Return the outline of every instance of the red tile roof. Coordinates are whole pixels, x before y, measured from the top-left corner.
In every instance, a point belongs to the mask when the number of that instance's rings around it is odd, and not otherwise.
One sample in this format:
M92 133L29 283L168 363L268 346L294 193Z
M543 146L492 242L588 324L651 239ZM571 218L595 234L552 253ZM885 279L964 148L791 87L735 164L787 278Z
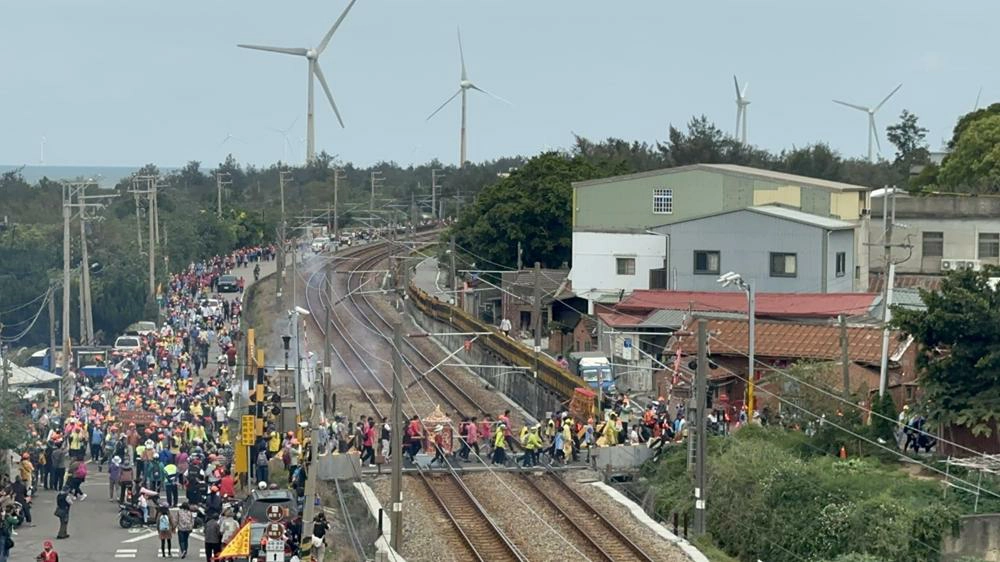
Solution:
M756 293L756 316L799 317L835 317L839 315L856 316L866 314L878 295L874 293ZM637 290L616 305L615 310L625 313L634 314L660 309L671 309L703 311L745 312L747 307L746 297L743 291L709 292L655 290Z
M631 314L611 312L598 312L597 315L602 322L606 325L613 328L628 327L638 326L644 320L647 315L646 313L640 314Z
M839 326L810 324L767 322L757 321L755 328L755 353L757 357L824 360L840 360ZM708 328L711 335L709 347L712 355L746 355L748 347L748 323L744 320L708 320ZM875 327L848 327L848 348L851 361L862 364L877 365L881 362L882 329ZM909 345L909 340L900 340L898 332L890 334L890 358L898 358ZM683 353L689 355L697 354L697 339L686 335L678 339Z

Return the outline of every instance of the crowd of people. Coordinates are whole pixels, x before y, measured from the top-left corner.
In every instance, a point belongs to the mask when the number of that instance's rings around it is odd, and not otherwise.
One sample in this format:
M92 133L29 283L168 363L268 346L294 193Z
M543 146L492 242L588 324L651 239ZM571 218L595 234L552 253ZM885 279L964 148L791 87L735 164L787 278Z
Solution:
M33 403L30 410L32 441L23 449L17 478L0 486L0 562L7 562L16 535L15 524L34 525L30 508L33 490L55 492L55 516L60 524L55 539L68 539L72 511L89 498L81 487L94 471L107 472L109 484L105 500L121 504L119 520L110 524L149 526L159 533L161 556L173 556L173 540L176 535L181 558L187 557L191 532L204 524L208 562L239 528L239 483L233 475L234 449L229 427L230 409L237 379L234 375L236 348L243 339L240 323L243 303L239 295L231 300L213 299L219 277L235 270L275 259L274 246L243 249L230 255L192 264L171 277L160 299L162 327L140 336L141 349L107 357L108 375L98 380L79 375L67 404ZM255 444L253 454L257 464L280 462L289 468L289 482L302 496L305 479L301 446L293 436L270 432L270 438ZM59 558L50 542L38 559L50 562ZM277 487L279 483L268 483L266 471L257 474L264 487Z

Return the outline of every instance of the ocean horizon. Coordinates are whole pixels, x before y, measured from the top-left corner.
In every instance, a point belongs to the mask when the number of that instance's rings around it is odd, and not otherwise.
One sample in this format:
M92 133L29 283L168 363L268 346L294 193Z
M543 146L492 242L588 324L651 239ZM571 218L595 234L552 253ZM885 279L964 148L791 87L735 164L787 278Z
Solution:
M94 180L103 188L113 188L121 179L129 177L143 166L68 166L46 165L18 165L0 164L0 174L12 170L21 169L20 173L28 183L34 184L44 178L55 181ZM175 166L158 166L161 172L168 172L180 168Z

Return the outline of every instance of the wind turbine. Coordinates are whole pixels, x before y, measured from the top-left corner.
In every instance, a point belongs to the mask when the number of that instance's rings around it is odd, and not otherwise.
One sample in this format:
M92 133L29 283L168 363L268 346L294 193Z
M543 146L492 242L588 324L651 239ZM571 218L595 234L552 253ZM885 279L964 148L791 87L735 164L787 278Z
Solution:
M877 146L880 152L880 144L875 119L875 113L901 88L902 84L899 84L896 88L891 91L880 103L873 107L866 107L837 100L833 100L835 103L859 110L867 113L869 122L868 131L868 161L874 162L875 154L873 150L873 144Z
M314 96L314 78L319 81L341 126L345 126L324 75L318 63L319 57L327 47L332 37L347 15L357 0L352 0L324 37L318 46L314 48L290 48L239 44L238 47L306 57L308 64L308 91L307 114L307 135L306 162L312 162L315 158Z
M458 91L449 98L428 116L427 120L431 119L454 99L461 94L461 104L460 158L459 167L462 168L467 160L467 91L471 89L488 95L509 105L510 102L482 89L469 80L464 58L460 29L458 31L458 40L460 53L461 67L461 74L459 87Z
M736 94L737 113L736 122L736 129L734 136L740 139L741 144L746 144L747 140L747 108L750 102L746 97L749 84L745 83L741 91L736 75L733 75ZM740 130L742 126L742 133Z
M297 118L285 129L271 128L271 130L279 134L283 137L283 152L284 156L283 160L287 163L289 150L292 145L289 135L297 123Z

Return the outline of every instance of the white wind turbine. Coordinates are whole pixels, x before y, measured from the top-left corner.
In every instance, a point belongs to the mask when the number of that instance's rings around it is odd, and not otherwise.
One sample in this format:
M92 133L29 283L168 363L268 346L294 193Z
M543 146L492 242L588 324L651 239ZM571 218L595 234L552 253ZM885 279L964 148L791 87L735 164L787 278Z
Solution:
M318 58L327 47L334 34L346 16L357 0L352 0L324 37L317 47L308 49L304 48L289 48L239 44L238 47L306 57L308 64L308 92L307 115L307 137L306 159L307 163L313 161L315 157L314 97L314 78L318 80L324 91L341 126L345 126L324 75L318 63Z
M297 117L286 129L270 128L273 131L279 134L283 137L283 162L288 163L289 155L289 151L292 145L289 135L297 123Z
M510 102L502 98L484 90L473 83L469 80L467 70L465 64L460 29L458 31L458 40L460 53L461 67L461 75L460 79L459 90L449 98L429 115L426 120L429 120L446 106L461 93L461 114L460 149L460 156L459 167L462 168L467 160L467 135L466 131L467 117L467 90L471 89L481 92L510 105Z
M736 94L737 113L736 120L736 128L734 136L739 139L742 144L746 144L747 140L747 108L750 103L746 96L749 84L745 83L741 91L736 75L733 75Z
M875 162L875 157L874 146L877 146L880 152L880 142L878 137L878 133L875 121L875 113L901 88L902 84L899 84L896 88L891 91L880 103L873 107L866 107L837 100L833 100L835 103L859 110L867 113L869 122L868 131L868 158L869 162Z

